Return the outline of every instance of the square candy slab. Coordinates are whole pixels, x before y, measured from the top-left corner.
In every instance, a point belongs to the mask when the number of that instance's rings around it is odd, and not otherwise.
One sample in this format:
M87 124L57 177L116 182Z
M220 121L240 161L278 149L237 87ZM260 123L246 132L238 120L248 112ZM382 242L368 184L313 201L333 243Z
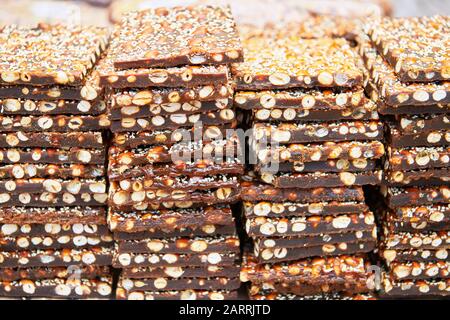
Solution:
M82 85L85 77L91 70L101 53L106 47L109 35L107 28L85 27L71 27L60 25L49 25L41 24L34 28L28 28L12 25L0 29L0 84L7 85L16 84L39 85L66 85L77 86Z
M368 31L371 38L372 42L379 52L395 71L396 74L401 82L428 82L450 80L450 17L440 16L424 17L398 18L386 18L369 26Z
M229 7L209 6L193 6L191 7L159 8L130 13L124 17L120 25L120 32L112 45L112 53L114 57L114 66L118 69L123 69L153 67L167 67L185 65L223 64L243 61L242 49L234 20Z

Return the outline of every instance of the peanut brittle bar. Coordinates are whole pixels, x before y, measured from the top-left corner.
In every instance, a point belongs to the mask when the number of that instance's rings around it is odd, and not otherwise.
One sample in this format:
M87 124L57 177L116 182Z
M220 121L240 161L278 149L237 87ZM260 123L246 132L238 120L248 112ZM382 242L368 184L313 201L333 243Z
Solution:
M0 43L2 47L0 62L0 84L52 85L57 84L74 86L81 85L85 77L91 70L102 52L106 48L109 36L107 28L54 25L40 24L33 28L21 27L14 25L7 26L0 30Z
M114 58L114 66L119 69L124 69L148 67L166 67L182 65L225 64L243 61L242 49L234 20L229 7L209 6L193 6L191 7L157 8L136 12L132 12L124 16L119 24L117 37L113 39L111 51Z

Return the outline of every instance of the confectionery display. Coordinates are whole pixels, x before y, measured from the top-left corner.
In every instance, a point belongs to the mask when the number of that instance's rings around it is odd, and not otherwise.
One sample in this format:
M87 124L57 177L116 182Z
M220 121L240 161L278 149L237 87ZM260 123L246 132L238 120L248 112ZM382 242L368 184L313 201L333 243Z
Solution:
M137 300L170 299L194 299L219 300L236 298L240 283L240 243L231 208L240 198L240 177L244 172L244 164L240 157L241 147L239 138L235 132L237 117L232 104L234 90L229 77L229 64L243 61L243 50L230 9L216 6L201 6L151 9L125 15L113 34L107 57L99 64L100 82L112 90L106 99L113 137L109 155L108 173L110 182L108 222L116 241L113 266L122 270L117 286L116 298Z
M380 164L385 152L383 143L384 129L376 109L376 104L366 97L362 87L364 75L359 55L346 38L324 37L324 32L318 32L316 38L308 31L305 36L302 25L297 30L293 24L289 34L273 29L243 34L245 63L233 65L232 73L237 85L235 105L247 112L251 128L250 157L254 162L254 170L242 185L243 225L252 243L251 248L244 255L241 280L250 283L249 299L265 299L269 296L297 297L320 296L350 297L371 292L375 285L367 266L370 262L366 254L376 249L377 231L374 214L366 204L362 185L380 185L384 176Z
M4 0L0 14L0 300L247 300L262 301L432 299L450 298L450 16L440 15L423 15L412 17L396 8L402 4L387 0L260 0L188 0L176 1L114 0L56 1Z
M371 91L376 93L377 103L384 106L380 112L386 114L386 144L388 152L385 164L385 175L382 192L387 204L379 208L378 212L381 232L379 254L385 265L381 291L382 296L404 298L422 296L449 296L447 264L448 249L447 234L449 229L448 220L450 202L448 148L450 144L450 126L449 122L450 110L447 103L450 96L448 87L449 83L448 33L450 29L449 17L435 16L430 17L385 19L367 25L360 46L360 50L368 70L368 79ZM439 110L433 110L434 105L439 105ZM404 106L408 106L407 112L403 112Z

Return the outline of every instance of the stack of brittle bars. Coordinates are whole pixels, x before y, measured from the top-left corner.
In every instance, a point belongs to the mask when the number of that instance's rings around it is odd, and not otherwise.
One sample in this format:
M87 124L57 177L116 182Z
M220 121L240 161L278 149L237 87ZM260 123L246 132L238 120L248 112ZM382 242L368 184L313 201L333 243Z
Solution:
M253 251L244 254L244 263L241 275L242 281L251 283L250 294L252 299L302 299L308 296L353 298L361 293L367 293L373 288L365 254L374 250L377 236L374 216L365 203L362 185L379 185L382 179L379 161L384 154L383 129L376 111L376 105L365 96L363 89L363 74L360 57L345 38L321 37L314 39L309 32L308 39L302 38L302 33L292 27L289 32L269 28L259 32L253 30L243 35L245 62L232 68L232 74L238 86L234 104L239 108L251 111L252 132L249 151L253 156L254 171L249 174L249 181L242 182L243 216L246 231L253 241Z
M104 130L109 128L110 123L105 113L103 90L99 86L95 66L108 41L108 31L102 28L55 25L51 26L42 24L34 28L25 28L12 25L0 29L0 102L1 106L0 131L0 296L12 297L65 298L109 298L112 292L112 280L109 267L112 262L113 240L106 222L107 185L105 160L106 150Z
M239 277L240 245L230 205L239 200L240 188L238 178L243 172L243 166L238 157L239 141L234 132L228 136L225 132L236 127L236 117L233 107L233 90L229 83L229 63L243 61L240 41L229 9L212 6L151 9L126 15L115 30L107 58L100 63L101 83L110 88L108 106L114 143L109 152L110 197L109 224L117 242L116 254L112 265L123 270L118 284L117 299L223 299L236 298L240 284Z
M385 164L385 179L382 191L387 205L380 207L379 219L382 230L380 248L380 255L386 265L387 270L383 280L382 294L389 297L448 296L450 292L449 258L450 232L449 216L450 212L449 164L450 158L450 125L449 121L450 107L450 66L449 61L450 21L448 17L435 16L431 17L383 19L369 23L362 37L360 50L370 74L367 88L377 102L386 122L387 158Z

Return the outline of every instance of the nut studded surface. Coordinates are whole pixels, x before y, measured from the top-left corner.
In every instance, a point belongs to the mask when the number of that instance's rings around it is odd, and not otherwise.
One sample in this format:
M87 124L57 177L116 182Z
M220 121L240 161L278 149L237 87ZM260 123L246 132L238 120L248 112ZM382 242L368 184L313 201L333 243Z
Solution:
M330 87L351 88L362 84L362 72L357 65L357 56L346 40L342 39L303 39L297 36L279 38L263 35L248 38L244 42L246 61L241 64L235 64L232 68L232 73L239 90L284 89L298 87L310 88L315 87Z
M0 281L0 295L19 298L26 296L26 297L66 299L103 299L107 298L111 295L113 284L113 279L110 277L98 277L100 278L88 279L63 279L59 278L49 279L43 279L34 281L30 280L12 281Z
M319 18L317 22L293 23L281 30L276 27L263 30L249 30L244 35L245 63L232 65L232 73L237 85L235 105L251 114L248 121L252 131L249 143L255 171L248 171L242 184L243 218L247 234L253 242L244 258L241 274L242 282L251 282L249 293L251 298L270 294L291 299L337 293L368 293L374 289L364 269L367 254L376 248L377 231L374 215L366 205L362 186L379 185L382 181L383 173L379 166L385 152L383 143L384 127L377 112L377 105L367 98L363 89L363 76L362 61L345 38L335 38L342 29L322 30L327 24Z
M55 84L66 85L81 85L85 76L89 73L107 44L108 38L108 30L103 28L89 27L68 27L61 25L49 25L42 24L30 29L13 25L5 27L0 30L0 84L16 84L49 85Z
M243 60L242 51L234 20L228 7L204 6L190 7L159 8L130 13L123 18L120 25L120 33L113 43L111 51L114 58L114 66L119 69L124 69L159 66L167 67L181 65L222 64L227 64L231 62L239 62Z
M0 32L0 76L0 247L0 297L29 298L66 298L70 299L109 298L112 292L113 284L110 268L114 252L114 239L107 223L108 184L105 178L108 137L107 131L111 125L104 97L104 88L100 87L96 64L107 45L108 31L100 28L53 25L40 25L33 30L9 25Z
M443 16L434 16L430 17L398 18L384 18L381 22L368 26L368 33L372 41L379 52L388 62L395 71L400 80L404 82L423 82L442 81L450 79L450 51L448 47L450 40L450 18Z
M244 165L240 158L240 140L235 130L238 120L233 104L234 85L230 81L229 64L243 60L242 50L230 9L210 6L152 9L128 14L114 32L108 56L99 63L100 83L110 88L108 112L113 134L113 144L109 150L108 174L110 179L108 225L113 232L116 243L113 266L123 269L116 291L117 299L227 299L236 297L240 285L239 276L240 246L231 205L240 200L240 175L244 174Z
M293 108L303 110L329 109L331 110L335 109L359 107L368 102L362 89L351 91L347 91L336 93L328 91L292 89L288 91L238 91L233 99L238 107L244 109L256 109Z
M397 77L393 69L381 56L377 55L377 51L365 39L361 45L360 52L371 75L371 78L376 86L379 94L385 103L391 106L416 105L423 105L448 104L450 101L450 82L446 81L433 83L402 83Z
M191 87L211 83L211 81L218 83L226 83L228 80L228 68L222 65L218 66L184 66L165 68L157 68L147 69L143 68L135 69L117 70L114 68L112 59L109 55L99 62L98 69L100 76L100 84L106 86L110 86L114 88L144 87L156 87L160 86L173 87L182 87L187 86Z
M449 207L450 193L448 187L450 179L448 147L450 140L447 106L450 96L449 83L449 39L450 21L447 17L436 16L413 18L384 18L379 21L371 21L366 28L367 35L361 37L360 50L374 85L367 86L373 97L379 100L380 112L395 115L385 119L387 154L385 162L385 175L381 190L385 204L377 208L381 233L379 244L379 255L385 265L382 281L380 296L398 298L449 296L449 232L450 228Z
M86 78L83 84L78 86L55 85L41 86L31 86L27 84L13 85L8 85L0 86L0 97L5 98L25 99L34 100L49 100L54 101L62 99L67 100L79 100L94 101L101 97L104 91L99 85L99 78L97 72L91 72Z

